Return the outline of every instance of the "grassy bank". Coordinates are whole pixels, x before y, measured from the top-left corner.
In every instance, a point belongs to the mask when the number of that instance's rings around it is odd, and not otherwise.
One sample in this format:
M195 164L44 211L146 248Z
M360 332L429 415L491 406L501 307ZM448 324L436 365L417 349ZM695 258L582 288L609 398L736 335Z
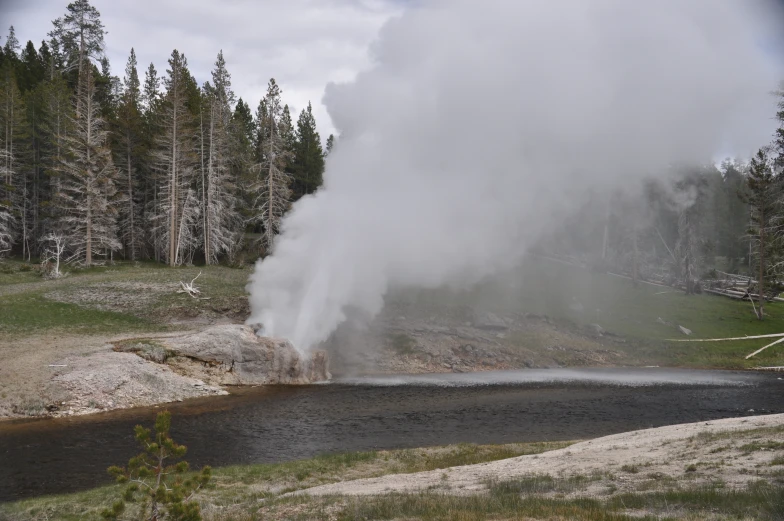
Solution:
M436 486L420 492L374 496L334 496L316 497L285 494L321 484L400 473L408 473L490 461L562 448L570 443L535 443L487 446L461 445L435 448L328 455L311 459L280 464L237 466L215 469L213 482L199 496L205 521L300 520L370 521L376 520L469 521L492 520L566 520L589 521L646 520L715 520L750 519L769 521L784 519L784 474L779 472L774 479L759 479L737 489L717 480L696 486L689 474L679 478L654 473L633 492L616 492L612 483L623 484L625 475L603 472L598 474L557 477L543 475L486 481L483 491L465 493ZM106 486L79 493L38 498L0 505L0 520L28 521L37 520L99 520L99 512L121 493L118 486ZM622 472L637 474L641 470L628 468ZM733 436L724 434L721 440L731 442Z
M411 311L418 316L447 315L457 307L479 307L501 314L514 312L545 316L559 326L590 333L592 324L597 324L612 335L609 346L626 354L625 359L642 364L710 368L744 368L762 366L784 365L784 348L777 345L747 362L743 357L765 344L767 340L701 343L668 343L667 338L686 338L678 329L680 325L693 331L692 338L711 338L784 332L784 303L768 304L766 321L757 320L749 303L711 295L687 295L673 289L642 284L635 286L628 280L531 257L519 269L483 283L469 291L425 290L396 293L390 297L416 303ZM241 321L248 313L246 286L252 268L234 269L220 266L169 268L155 263L121 263L111 266L72 271L64 279L45 281L21 262L4 261L0 273L0 336L6 337L58 332L78 334L114 334L178 329L189 321L227 317ZM533 349L547 349L552 339L515 331L501 342L507 347L524 346ZM197 300L177 292L180 281L189 281L201 272L197 284L209 300ZM408 346L401 344L400 354L406 354Z
M421 292L419 298L426 302L443 301L468 304L479 303L498 314L512 311L546 316L558 322L585 330L596 323L609 333L622 336L626 343L614 344L642 362L672 366L733 369L784 365L784 348L776 346L747 361L745 356L770 342L766 339L728 342L675 343L665 341L672 338L686 338L677 327L682 326L694 332L689 338L716 338L750 336L784 332L784 303L774 302L766 305L766 319L761 321L756 318L751 303L708 294L688 295L675 289L645 284L633 285L631 281L604 273L598 273L537 258L529 258L521 268L466 292ZM537 342L525 334L507 339L509 343Z
M172 329L171 322L205 315L218 316L228 313L244 313L247 309L245 287L251 268L235 269L218 266L171 268L154 263L117 263L111 266L71 270L65 277L55 280L45 280L23 263L4 260L0 276L0 335L20 336L53 332L80 334L118 333ZM176 291L180 288L180 281L188 282L201 273L196 283L209 300L197 300Z
M481 445L465 444L434 448L363 452L320 456L315 458L278 464L230 466L213 470L213 481L200 496L207 519L244 519L262 504L281 505L301 504L301 499L279 499L285 493L333 482L399 473L409 473L498 460L522 455L535 454L568 446L570 442L546 442L499 445ZM29 521L40 519L77 520L99 519L99 513L121 494L122 487L111 485L77 493L36 498L0 505L0 520Z

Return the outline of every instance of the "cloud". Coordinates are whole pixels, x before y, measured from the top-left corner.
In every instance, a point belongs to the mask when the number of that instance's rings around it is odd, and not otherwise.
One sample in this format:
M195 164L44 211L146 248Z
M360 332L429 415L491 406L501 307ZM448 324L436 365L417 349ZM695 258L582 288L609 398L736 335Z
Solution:
M591 191L610 190L665 171L670 163L704 163L722 149L744 154L769 141L773 128L774 101L769 92L777 85L766 54L758 44L763 5L756 1L712 0L633 2L626 0L563 0L548 2L434 0L422 2L386 24L373 48L374 64L351 82L329 86L324 100L342 137L327 162L324 189L297 202L287 217L273 254L259 263L250 283L252 322L262 322L268 334L286 337L304 350L327 338L352 308L377 313L389 288L404 286L469 285L484 276L514 265L535 241L569 215Z
M208 80L218 51L223 49L235 92L254 108L264 94L269 77L275 77L284 91L283 100L291 106L294 117L312 100L323 139L334 130L321 100L325 85L332 81L349 81L369 64L367 48L385 21L401 11L401 4L388 0L297 0L256 2L251 0L212 1L140 0L129 2L110 0L92 0L92 4L100 11L107 32L106 49L114 74L122 77L131 46L135 48L142 78L144 69L152 62L161 75L167 67L167 60L174 48L185 53L192 73L200 84ZM51 28L51 21L65 13L66 0L46 0L31 2L19 0L3 4L1 11L4 19L15 25L18 37L23 43L30 38L38 45Z

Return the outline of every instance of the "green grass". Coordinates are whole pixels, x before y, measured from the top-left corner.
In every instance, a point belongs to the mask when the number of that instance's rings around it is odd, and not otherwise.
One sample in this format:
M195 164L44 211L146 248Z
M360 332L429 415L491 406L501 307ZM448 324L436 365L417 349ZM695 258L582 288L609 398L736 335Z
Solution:
M765 339L723 342L669 343L666 339L687 339L676 327L683 326L693 331L691 338L719 338L784 333L784 303L775 302L766 304L766 319L760 322L754 314L750 303L708 294L688 295L675 289L644 284L633 285L631 281L606 274L529 257L522 267L493 280L489 280L470 291L439 290L419 293L418 298L425 305L439 300L456 306L482 302L488 310L501 314L510 312L529 313L546 316L565 327L585 331L590 324L598 324L607 331L627 339L626 344L613 343L612 336L605 342L647 364L705 368L744 368L761 366L784 365L784 346L775 346L747 361L745 356L770 342ZM511 341L525 345L542 341L522 335L511 336Z
M523 455L540 453L568 446L573 442L543 442L500 445L484 445L464 444L442 447L322 455L311 459L274 464L241 465L213 469L213 482L198 496L205 502L218 507L235 505L256 506L260 499L267 500L273 499L281 493L344 480L378 476L394 473L408 473L490 461ZM110 485L72 494L39 497L0 505L0 520L30 520L42 518L45 512L50 519L79 520L97 519L98 513L118 497L122 490L120 486Z
M758 451L771 450L779 450L784 449L784 442L780 442L771 440L757 440L750 443L744 444L738 448L746 454Z
M596 341L624 354L624 363L689 367L735 369L771 365L784 365L784 346L775 346L747 361L745 356L769 342L765 339L727 342L668 342L669 338L686 339L676 326L681 325L694 331L692 338L719 338L784 332L784 303L768 303L766 321L757 320L749 303L711 295L687 295L673 289L641 284L635 287L629 280L529 257L521 268L482 283L469 291L439 290L410 290L392 293L389 298L396 303L407 302L415 304L414 312L424 316L448 314L461 321L470 320L470 309L481 303L483 308L501 314L513 312L545 315L565 330L586 333L590 324L598 324L613 335ZM45 281L33 271L21 271L23 263L4 260L0 274L0 334L20 334L40 332L51 329L90 333L153 330L172 319L191 318L205 314L241 317L247 312L246 287L252 268L235 269L219 266L169 268L160 264L120 262L110 266L71 271L63 280ZM152 305L126 312L97 311L90 306L58 303L47 300L44 295L53 290L66 294L86 288L136 282L168 288L158 293ZM503 342L535 349L548 347L549 338L525 331L510 334ZM389 333L386 344L398 354L410 354L414 349L414 339L402 333ZM189 281L200 273L196 283L209 300L197 300L176 292L179 281Z
M734 489L719 482L680 489L678 480L658 474L650 474L651 482L642 482L636 492L614 493L613 476L603 473L565 478L544 475L492 480L485 483L486 493L458 494L439 485L423 492L365 497L320 497L298 496L280 497L284 493L326 483L397 473L414 472L489 461L525 454L534 454L563 447L569 443L531 443L504 445L461 445L431 448L324 455L311 459L278 464L231 466L215 469L213 481L198 497L207 521L278 519L298 519L303 520L334 518L343 521L402 520L442 521L464 521L528 519L592 521L702 519L722 520L743 519L771 521L784 519L784 479L752 482L744 489ZM0 520L29 521L39 519L92 520L121 493L121 487L112 485L73 494L41 497L0 505ZM607 485L607 493L591 498L569 496L596 483Z
M388 343L397 354L404 355L413 353L416 343L414 339L404 333L390 333L386 335Z
M0 270L0 335L21 335L57 331L76 334L115 333L165 330L170 319L194 317L202 313L223 314L242 314L247 308L245 287L251 269L235 269L218 266L169 268L160 264L120 262L110 266L70 270L65 277L55 280L44 280L35 272L18 270L26 264L13 261L4 261L5 270ZM130 306L129 310L110 311L97 309L101 302L79 301L58 302L45 296L53 291L69 300L69 296L92 290L97 295L122 296ZM208 300L198 300L175 291L181 281L188 282L202 272L196 283ZM135 297L149 293L148 286L161 288L151 303L134 306ZM134 282L141 285L138 290L131 289Z
M411 494L397 494L378 497L349 499L338 518L343 521L409 519L428 521L478 521L488 519L566 519L580 521L608 521L637 519L648 520L689 519L754 519L762 521L780 520L784 514L784 488L763 483L754 484L743 490L727 490L722 487L707 487L694 490L677 490L639 494L620 494L607 499L562 499L530 495L531 492L543 492L519 486L519 480L497 482L490 486L488 495L460 496L434 492ZM570 488L568 485L554 485Z
M148 331L156 328L151 321L127 314L86 308L74 304L55 302L47 299L38 291L7 296L0 298L0 336L49 332L53 330L75 334L87 334L108 333L122 331Z

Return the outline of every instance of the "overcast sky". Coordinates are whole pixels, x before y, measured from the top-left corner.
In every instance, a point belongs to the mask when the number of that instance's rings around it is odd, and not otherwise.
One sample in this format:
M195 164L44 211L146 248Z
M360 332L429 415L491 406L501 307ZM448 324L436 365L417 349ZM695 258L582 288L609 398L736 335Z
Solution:
M208 79L218 51L223 50L236 94L248 102L254 112L271 76L282 86L284 102L289 104L294 118L312 100L323 142L334 129L321 100L326 83L348 81L370 63L368 49L383 24L416 0L91 0L101 13L106 30L106 49L114 74L122 78L130 49L135 47L142 81L146 67L152 62L161 76L165 74L168 58L174 48L185 53L191 71L200 85ZM38 47L52 26L51 21L64 14L68 0L0 0L0 30L4 37L12 24L22 45L31 39ZM784 31L774 31L775 36L761 36L761 43L771 54L773 67L779 67L784 46ZM771 0L783 4L784 0Z
M401 10L406 0L136 0L132 1L90 0L99 11L106 29L106 50L114 74L122 78L130 49L135 48L141 81L148 64L153 62L160 75L164 75L168 58L174 48L185 53L191 71L200 85L208 80L218 51L223 50L235 93L249 103L254 112L270 78L274 77L282 87L284 102L289 104L294 118L311 100L323 141L334 130L321 100L326 83L351 80L357 72L369 64L368 49L383 23ZM52 20L64 14L68 0L0 0L0 14L4 44L8 26L13 25L22 45L32 39L37 49L50 30Z

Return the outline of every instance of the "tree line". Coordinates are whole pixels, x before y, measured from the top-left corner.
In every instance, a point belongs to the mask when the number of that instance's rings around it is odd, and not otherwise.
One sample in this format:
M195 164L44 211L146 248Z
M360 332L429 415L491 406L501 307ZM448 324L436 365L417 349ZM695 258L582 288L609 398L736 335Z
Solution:
M743 274L749 277L746 299L756 300L755 313L763 319L765 302L784 289L784 90L776 94L779 101L776 116L779 125L770 143L764 144L749 161L730 157L720 164L706 163L701 166L672 165L647 180L640 191L600 192L589 194L560 230L544 239L537 247L545 252L577 256L581 263L626 275L634 281L650 281L682 288L688 294L701 291L702 286L732 274Z
M11 26L0 55L0 256L17 256L26 260L58 254L56 259L85 266L112 259L155 260L173 266L194 263L238 262L243 250L263 254L270 249L283 215L294 201L317 190L321 184L325 157L335 141L330 134L323 149L310 103L294 122L276 80L272 79L254 114L247 102L235 95L222 51L217 54L210 80L199 86L189 70L186 55L174 49L162 74L150 63L141 80L135 53L131 48L122 80L112 75L104 49L105 31L98 10L85 0L70 3L37 49L31 40L22 49Z

